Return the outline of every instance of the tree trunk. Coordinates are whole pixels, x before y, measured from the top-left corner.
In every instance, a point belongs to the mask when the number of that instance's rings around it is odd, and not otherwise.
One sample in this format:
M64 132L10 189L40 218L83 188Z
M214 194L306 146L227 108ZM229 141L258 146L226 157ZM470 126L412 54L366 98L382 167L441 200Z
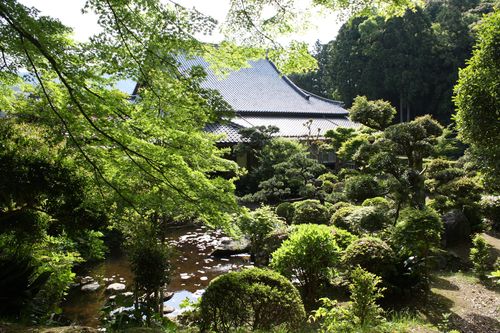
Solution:
M401 91L400 96L400 105L399 109L400 113L400 122L401 124L404 120L403 119L403 104L404 106L403 99L403 94Z

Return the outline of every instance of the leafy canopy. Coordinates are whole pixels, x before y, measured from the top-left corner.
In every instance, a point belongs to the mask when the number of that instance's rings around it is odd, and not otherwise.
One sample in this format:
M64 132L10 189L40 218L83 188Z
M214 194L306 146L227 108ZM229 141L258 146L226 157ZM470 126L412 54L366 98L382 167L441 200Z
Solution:
M467 67L460 70L458 83L455 87L454 101L457 109L455 117L460 139L471 146L472 151L477 156L482 168L496 179L500 178L500 95L499 91L500 81L500 67L498 59L500 52L500 10L496 9L493 13L486 16L478 28L478 37L472 57L467 61Z

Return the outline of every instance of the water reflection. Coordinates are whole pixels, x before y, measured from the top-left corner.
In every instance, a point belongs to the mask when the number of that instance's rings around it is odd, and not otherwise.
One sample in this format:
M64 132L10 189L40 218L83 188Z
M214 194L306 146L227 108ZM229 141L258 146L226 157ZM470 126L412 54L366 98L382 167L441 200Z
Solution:
M234 255L226 258L217 258L210 255L214 248L227 239L220 231L209 230L205 227L187 227L172 230L169 235L168 241L176 251L171 261L173 270L171 281L168 287L168 291L174 292L174 296L164 304L171 306L176 310L168 316L174 316L181 312L179 305L185 299L195 300L200 297L203 291L213 278L226 272L238 270L244 267L250 267L249 255L245 254ZM130 291L133 276L125 257L110 258L86 271L81 273L76 281L80 281L88 277L99 283L100 287L97 291L82 291L80 284L71 289L63 306L64 315L73 323L95 327L99 326L99 310L104 306L109 295L106 291L107 286L115 282L123 283L127 286L125 291Z

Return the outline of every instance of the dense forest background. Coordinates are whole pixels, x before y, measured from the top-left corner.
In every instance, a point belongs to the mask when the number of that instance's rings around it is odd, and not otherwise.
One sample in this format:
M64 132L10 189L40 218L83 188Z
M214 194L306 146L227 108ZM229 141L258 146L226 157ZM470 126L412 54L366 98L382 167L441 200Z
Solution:
M316 43L314 55L318 62L318 70L309 73L292 75L291 79L302 88L318 95L342 101L349 108L357 95L366 96L370 99L386 99L397 108L399 114L396 120L407 121L425 114L430 114L443 123L450 123L453 112L453 87L457 81L459 68L464 67L472 52L474 41L475 29L483 14L493 11L494 1L488 0L430 0L422 7L418 7L414 10L408 9L403 16L387 17L376 12L364 13L352 17L342 26L336 39L324 44Z

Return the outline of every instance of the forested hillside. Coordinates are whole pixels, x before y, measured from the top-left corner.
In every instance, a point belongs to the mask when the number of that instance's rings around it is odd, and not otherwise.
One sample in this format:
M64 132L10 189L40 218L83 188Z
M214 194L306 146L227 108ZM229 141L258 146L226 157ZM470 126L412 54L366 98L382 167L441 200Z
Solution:
M493 9L494 1L488 0L429 0L423 8L409 9L401 16L387 18L383 15L375 12L368 14L364 13L351 18L342 27L337 37L326 44L316 44L315 56L319 67L317 71L299 75L295 75L291 78L302 88L319 95L340 100L349 108L357 95L366 96L370 99L385 99L398 108L398 121L410 120L421 115L430 114L445 123L449 123L453 112L452 91L458 77L458 70L465 66L466 61L471 55L476 27L482 16Z

